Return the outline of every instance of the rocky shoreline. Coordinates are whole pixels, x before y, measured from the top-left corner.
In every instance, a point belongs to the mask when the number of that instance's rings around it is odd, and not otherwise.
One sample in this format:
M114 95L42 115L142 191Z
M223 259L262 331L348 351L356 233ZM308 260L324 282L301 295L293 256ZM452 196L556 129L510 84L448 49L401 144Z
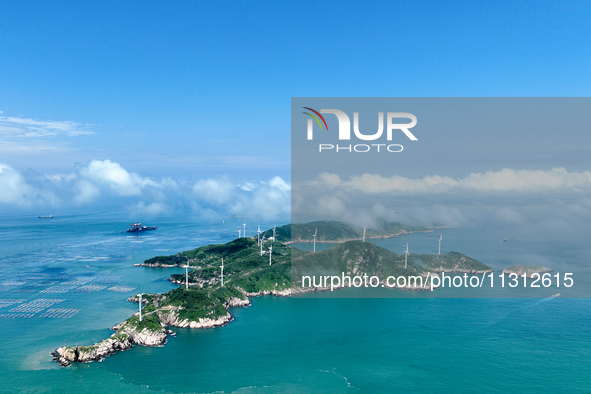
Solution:
M276 289L253 292L248 292L236 285L236 289L240 291L245 297L257 297L265 295L271 295L283 297L290 297L292 294L292 289L290 288L283 290L274 290Z
M173 334L173 332L162 327L160 330L153 330L145 328L138 332L135 328L127 324L122 323L112 328L115 332L111 337L91 346L61 347L50 353L58 364L62 366L68 366L73 362L85 363L95 361L99 361L119 351L124 351L130 349L135 345L147 346L152 347L163 346L166 342L168 334Z
M247 307L251 305L250 297L256 297L264 295L273 295L287 297L291 295L291 289L280 291L273 290L251 293L238 289L245 296L244 300L233 296L224 305L227 314L216 318L201 318L197 320L181 319L179 313L182 307L166 306L152 313L157 319L160 328L144 328L139 331L127 321L121 323L111 328L116 332L106 339L91 346L85 346L61 347L49 353L60 366L68 366L75 362L84 363L102 360L117 352L131 349L135 345L154 347L162 346L166 343L168 335L176 335L173 331L166 328L172 327L199 329L213 328L224 326L235 319L229 311L230 308L241 307ZM126 299L131 302L139 302L138 298L134 296ZM145 297L142 303L147 303ZM138 316L137 312L134 317Z
M172 264L152 263L147 263L143 263L133 264L132 266L137 267L141 267L160 268L177 268L182 266L180 265Z

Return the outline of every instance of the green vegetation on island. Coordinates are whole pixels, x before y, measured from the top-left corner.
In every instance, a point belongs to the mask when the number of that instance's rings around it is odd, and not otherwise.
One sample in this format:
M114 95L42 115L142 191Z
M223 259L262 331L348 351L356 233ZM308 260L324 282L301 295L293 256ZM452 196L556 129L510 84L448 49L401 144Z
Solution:
M403 276L408 277L417 275L423 277L425 286L429 275L438 272L454 272L477 273L492 272L490 267L476 260L457 252L449 252L441 255L409 254L406 258L406 265L404 255L398 254L369 242L355 241L348 241L331 248L314 253L309 252L292 257L292 277L294 281L294 288L301 286L302 276L338 276L342 275L349 276L363 275L376 276L382 280L390 276L395 277Z
M535 274L542 275L540 274L546 273L554 271L550 268L542 266L530 265L513 265L506 268L501 272L506 275L515 274L519 276L526 275L526 277L531 278Z
M314 253L310 252L302 254L298 257L292 259L293 278L297 281L304 275L312 276L319 275L351 275L366 274L384 278L391 275L395 276L406 275L426 275L427 271L416 265L409 258L405 269L405 260L403 256L369 242L355 241L347 241L325 250ZM301 284L296 282L296 286Z
M456 272L478 274L492 272L492 268L478 261L460 253L451 251L440 255L418 254L410 254L410 258L413 264L422 265L431 272Z
M196 286L203 289L209 289L218 288L221 284L221 271L222 257L224 260L224 285L229 288L238 288L249 294L260 292L287 291L291 286L291 278L290 265L292 248L279 242L275 242L264 240L262 247L257 244L257 239L247 238L240 238L226 244L220 245L209 245L170 256L160 256L145 261L142 265L151 266L175 266L182 267L189 266L189 283L191 287ZM170 280L176 283L185 283L185 273L172 275Z

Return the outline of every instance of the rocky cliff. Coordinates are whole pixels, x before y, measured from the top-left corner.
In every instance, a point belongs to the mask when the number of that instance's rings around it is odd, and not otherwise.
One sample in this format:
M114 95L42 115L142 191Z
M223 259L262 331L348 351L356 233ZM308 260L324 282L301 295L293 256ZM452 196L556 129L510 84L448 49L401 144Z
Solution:
M122 351L130 349L135 344L143 346L161 346L165 344L167 336L167 332L164 327L156 328L141 327L141 325L135 326L126 321L112 328L117 331L108 338L91 346L60 347L51 354L56 362L63 366L66 366L73 362L85 362L98 361L118 351Z

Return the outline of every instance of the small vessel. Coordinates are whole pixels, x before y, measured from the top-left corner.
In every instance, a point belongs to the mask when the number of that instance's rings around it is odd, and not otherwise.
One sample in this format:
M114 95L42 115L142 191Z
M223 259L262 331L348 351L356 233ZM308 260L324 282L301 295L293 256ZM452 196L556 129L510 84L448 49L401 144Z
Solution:
M40 216L37 218L42 219L52 219L53 217L53 215L48 215L50 216Z
M158 228L155 226L144 226L140 223L135 223L129 226L132 228L126 230L126 233L138 233L146 231L155 230Z

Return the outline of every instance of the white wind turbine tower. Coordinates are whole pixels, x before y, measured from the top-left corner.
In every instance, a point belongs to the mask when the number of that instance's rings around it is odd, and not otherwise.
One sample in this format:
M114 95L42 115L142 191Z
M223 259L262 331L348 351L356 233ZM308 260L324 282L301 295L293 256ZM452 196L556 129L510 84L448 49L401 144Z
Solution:
M272 265L272 246L270 246L269 249L269 265Z
M276 225L273 229L273 243L274 243L276 236Z
M243 233L244 238L246 238L246 223L243 223L244 230Z
M189 264L187 260L187 265L185 266L186 274L185 286L187 291L188 289L188 272Z
M408 248L408 242L406 243L405 258L405 270L407 267L407 261L409 253Z
M257 234L257 244L259 244L260 243L259 238L261 233L260 226L261 225L258 225Z
M140 293L139 295L138 293L139 301L139 320L141 323L142 319L142 293Z
M313 251L315 252L316 237L317 235L317 228L316 226L315 232L313 236Z
M238 230L239 236L238 238L241 238L241 231L243 230L240 229Z
M441 235L440 233L439 244L439 248L438 255L440 255L441 251L442 233Z
M263 254L264 237L264 234L260 242L260 256L264 255Z
M222 256L221 269L221 284L222 288L224 285L224 275L223 277L224 269L224 263L223 258Z
M363 242L365 242L366 234L366 227L364 227L363 232Z

